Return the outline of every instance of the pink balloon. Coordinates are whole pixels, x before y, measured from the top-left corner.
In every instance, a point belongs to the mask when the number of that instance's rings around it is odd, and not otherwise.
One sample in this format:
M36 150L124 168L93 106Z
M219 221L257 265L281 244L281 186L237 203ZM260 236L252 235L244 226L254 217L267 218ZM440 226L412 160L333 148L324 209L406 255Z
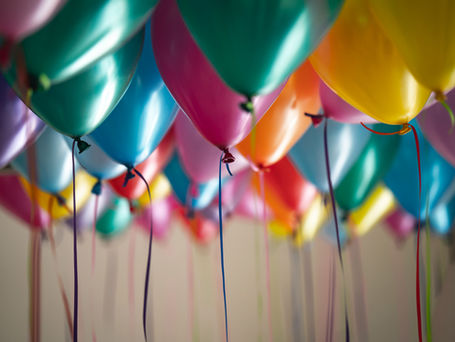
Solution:
M323 109L325 115L333 120L345 123L377 123L377 121L363 113L358 110L345 101L334 92L321 80L319 89L321 102Z
M204 183L218 177L220 152L217 148L205 139L197 130L185 114L180 109L175 122L174 131L177 147L181 161L186 172L189 176L191 180L197 183ZM229 165L231 172L235 174L249 166L248 162L236 149L230 151L237 160ZM225 167L222 167L222 177L229 176Z
M397 237L401 239L405 238L412 232L415 227L416 223L416 219L410 214L403 210L404 209L399 208L392 212L385 220L391 232Z
M17 41L30 34L42 26L56 13L60 6L65 1L61 0L6 0L1 2L0 19L0 35L10 41Z
M235 214L248 218L252 219L261 220L263 219L263 201L250 186L244 194L235 209ZM272 217L272 213L270 208L266 207L266 221L270 220Z
M0 204L15 216L30 226L34 229L44 229L49 226L50 218L48 214L36 204L34 206L23 188L17 175L13 174L4 174L0 176ZM31 219L32 207L34 207L34 216L33 220Z
M214 145L223 150L237 144L250 132L252 124L252 115L244 111L239 107L240 103L245 102L245 98L231 90L220 78L194 41L184 23L177 6L175 0L164 0L159 2L152 16L152 43L158 68L165 83L176 101L204 137ZM261 118L276 98L284 85L267 95L258 96L253 99L257 120Z
M141 212L136 219L136 223L148 234L150 233L151 221L152 219L153 229L153 237L159 239L164 239L169 230L172 216L173 209L176 207L176 202L171 195L166 198L155 201Z

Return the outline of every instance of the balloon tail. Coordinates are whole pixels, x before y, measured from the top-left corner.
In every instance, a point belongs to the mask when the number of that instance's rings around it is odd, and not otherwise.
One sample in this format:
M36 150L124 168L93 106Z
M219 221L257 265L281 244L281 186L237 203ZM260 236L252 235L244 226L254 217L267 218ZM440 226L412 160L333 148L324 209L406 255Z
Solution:
M324 148L326 167L327 178L328 182L333 214L336 231L337 242L338 254L343 275L344 279L344 267L341 248L339 229L338 222L334 192L330 174L330 165L328 147L327 129L328 123L327 117L324 121ZM344 285L344 300L345 322L345 340L348 342L350 341L349 321L348 318L347 305L346 290Z
M320 125L325 117L323 114L316 114L304 113L304 115L310 118L311 118L313 126L316 127Z
M30 307L31 337L32 342L40 342L40 332L41 292L40 288L41 280L41 267L40 263L41 259L41 232L35 229L30 232L31 234L30 267L31 274L30 281L30 292L31 294L30 299L31 303Z
M436 100L444 107L449 115L451 123L451 127L449 131L449 133L450 135L453 131L455 124L455 117L453 112L451 108L448 104L447 102L447 98L444 93L440 92L436 92L435 95Z
M72 145L72 172L73 194L73 257L74 263L73 267L74 279L74 289L73 324L73 342L78 342L78 266L77 243L77 232L76 203L76 190L75 167L75 148L77 140L75 138Z
M265 250L266 274L267 299L267 308L269 335L269 341L273 341L272 313L271 304L271 294L270 271L270 255L268 234L267 219L267 208L265 202L265 193L264 176L264 172L260 171L259 175L260 179L260 185L261 197L263 206L262 219L263 223L264 239Z
M151 264L152 249L153 235L153 218L151 218L149 242L147 260L146 272L144 288L143 314L143 330L145 339L147 342L147 307L148 297L149 283ZM151 194L149 185L147 181L141 173L134 167L134 172L139 176L146 186L150 205L152 202L151 198ZM125 180L125 184L127 181L128 171ZM129 179L133 177L128 178Z
M80 154L82 153L91 146L91 145L84 141L79 137L75 138L75 140L77 143L77 145L79 153Z
M427 337L427 342L432 342L432 332L431 311L431 274L432 276L431 267L431 242L430 235L429 210L429 196L427 196L426 211L426 254L426 315L427 331L426 329Z

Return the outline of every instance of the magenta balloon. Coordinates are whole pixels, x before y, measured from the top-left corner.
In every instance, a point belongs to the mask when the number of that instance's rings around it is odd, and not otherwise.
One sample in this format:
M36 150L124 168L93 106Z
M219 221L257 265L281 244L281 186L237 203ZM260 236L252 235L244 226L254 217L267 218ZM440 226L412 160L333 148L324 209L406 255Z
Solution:
M4 78L0 74L0 168L2 168L18 155L29 143L33 143L46 125L33 113L28 109L9 86Z
M147 207L138 215L136 219L136 223L145 231L149 234L151 225L151 220L153 220L153 237L159 239L164 239L170 227L173 209L178 205L171 195L166 198L155 201Z
M0 35L9 40L13 41L17 41L33 32L43 25L56 13L60 6L65 1L61 0L7 0L1 1L0 20Z
M441 156L448 161L451 165L455 166L455 128L451 129L452 126L450 117L446 110L439 102L435 102L428 108L421 113L417 118L419 125L422 130L425 137ZM447 104L455 111L455 90L451 90L447 95Z
M401 239L405 238L412 232L416 225L416 220L413 216L402 209L398 208L389 215L385 220L391 232L397 237Z
M0 204L15 216L35 229L44 229L49 226L50 218L48 214L36 204L34 206L34 219L31 218L32 208L32 203L26 192L23 188L17 175L13 174L4 174L0 176Z
M205 183L214 178L218 177L220 152L217 148L205 139L197 130L185 114L179 109L174 126L174 131L177 147L181 161L186 172L191 180L197 183ZM236 159L235 163L230 164L230 171L235 174L249 166L248 162L236 149L230 151ZM222 167L222 177L229 175L226 168Z
M174 0L163 0L158 4L152 16L152 43L158 68L165 83L176 101L204 137L214 145L221 149L230 147L240 142L251 130L252 116L241 109L238 105L245 101L244 97L231 90L220 78L194 41L184 23ZM256 112L257 120L261 118L281 91L283 85L268 95L258 96L253 99Z
M376 123L377 121L363 113L358 110L345 101L334 92L321 80L319 89L322 108L325 115L330 118L336 121L346 123Z

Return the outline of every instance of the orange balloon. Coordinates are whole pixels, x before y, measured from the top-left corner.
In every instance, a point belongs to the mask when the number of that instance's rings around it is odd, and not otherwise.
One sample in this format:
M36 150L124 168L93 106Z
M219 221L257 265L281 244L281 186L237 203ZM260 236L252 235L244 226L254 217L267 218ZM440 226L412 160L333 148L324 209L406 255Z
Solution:
M319 96L319 79L309 62L305 62L292 74L284 88L276 100L250 134L236 146L240 153L260 168L266 167L275 163L283 157L304 133L310 125L311 121L310 117L304 116L305 112L312 113L317 113L321 107Z

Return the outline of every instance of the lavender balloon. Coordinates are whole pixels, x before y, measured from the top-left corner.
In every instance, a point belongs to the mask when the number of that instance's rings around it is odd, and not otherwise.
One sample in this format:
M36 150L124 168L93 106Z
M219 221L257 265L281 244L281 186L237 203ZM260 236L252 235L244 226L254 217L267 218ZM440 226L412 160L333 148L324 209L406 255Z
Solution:
M169 197L159 200L155 201L141 212L141 213L136 219L136 223L145 231L149 234L151 225L149 223L153 220L152 224L153 226L153 236L159 239L163 239L166 235L169 229L172 216L173 209L177 206L177 202L175 200L172 196L167 196Z

